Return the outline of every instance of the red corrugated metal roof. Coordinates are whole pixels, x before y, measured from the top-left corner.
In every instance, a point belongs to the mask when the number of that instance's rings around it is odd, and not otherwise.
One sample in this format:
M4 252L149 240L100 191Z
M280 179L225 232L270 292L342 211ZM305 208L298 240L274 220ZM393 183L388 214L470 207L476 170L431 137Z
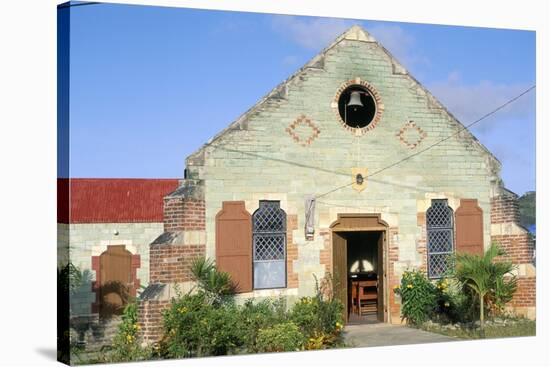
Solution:
M96 179L72 178L70 179L58 179L58 222L63 223L87 223L126 223L149 222L163 222L163 197L174 191L178 186L180 180L174 179ZM67 204L70 191L70 208Z

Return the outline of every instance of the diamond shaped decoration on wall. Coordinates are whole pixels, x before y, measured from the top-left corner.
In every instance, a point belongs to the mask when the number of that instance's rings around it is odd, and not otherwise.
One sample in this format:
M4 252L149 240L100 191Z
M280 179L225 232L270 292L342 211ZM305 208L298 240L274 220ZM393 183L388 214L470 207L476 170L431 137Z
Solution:
M302 114L288 126L285 130L292 138L295 142L305 147L309 145L318 137L320 133L320 129L316 125L311 119Z
M409 120L398 132L396 135L399 139L401 143L407 147L407 148L412 149L416 148L426 137L427 133L418 126L416 124L414 121Z

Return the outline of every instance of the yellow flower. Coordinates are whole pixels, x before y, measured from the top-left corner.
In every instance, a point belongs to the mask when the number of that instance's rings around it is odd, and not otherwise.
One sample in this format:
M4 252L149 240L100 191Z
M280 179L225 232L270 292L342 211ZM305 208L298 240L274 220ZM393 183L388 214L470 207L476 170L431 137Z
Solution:
M407 288L412 289L413 287L413 285L412 284L408 284L407 287Z
M400 285L394 285L393 289L396 290L394 289L399 289L400 287Z
M444 305L445 307L449 307L450 306L449 302L445 302Z

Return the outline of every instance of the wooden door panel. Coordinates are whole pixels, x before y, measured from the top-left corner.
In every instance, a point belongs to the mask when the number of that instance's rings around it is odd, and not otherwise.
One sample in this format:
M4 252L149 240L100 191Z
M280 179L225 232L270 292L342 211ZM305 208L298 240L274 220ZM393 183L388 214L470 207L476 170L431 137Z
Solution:
M113 246L108 246L107 250L100 255L100 263L101 281L99 290L100 308L100 316L105 317L121 314L128 301L130 295L130 291L133 282L132 275L132 261L131 263L132 254L126 250L124 245L115 245Z
M337 232L333 232L333 274L335 282L335 296L344 304L344 319L347 323L348 317L348 294L347 290L348 286L347 281L348 272L347 265L347 241L342 235Z
M222 203L222 209L216 216L216 264L219 270L229 273L231 277L237 292L248 292L252 290L252 223L251 216L246 210L244 201L228 201Z
M478 206L477 199L461 199L460 203L461 203L455 214L456 240L456 252L461 253L466 253L482 255L484 251L483 234L483 210Z
M384 322L385 311L384 306L385 308L384 295L385 279L384 254L385 232L381 232L378 239L377 260L378 289L378 303L377 307L378 315L378 319L380 322Z

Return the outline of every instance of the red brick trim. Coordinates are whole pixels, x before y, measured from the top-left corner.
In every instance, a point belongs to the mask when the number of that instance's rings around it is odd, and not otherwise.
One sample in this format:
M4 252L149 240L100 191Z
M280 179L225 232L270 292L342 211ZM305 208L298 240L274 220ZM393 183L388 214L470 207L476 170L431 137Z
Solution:
M397 302L396 296L393 290L395 286L400 284L401 279L395 271L395 262L399 261L399 245L396 240L398 233L398 227L390 227L387 233L389 237L387 241L388 251L387 255L388 259L387 263L388 263L387 277L388 283L387 289L389 293L389 299L388 312L393 323L394 323L401 318L400 308L400 303Z
M306 116L302 114L288 126L285 130L292 138L296 143L304 147L309 145L320 135L320 130L317 126L311 119ZM311 132L308 137L303 137L296 133L296 128L299 126L304 126L310 128Z
M297 221L298 223L297 215L287 215L287 288L297 288L299 283L298 274L294 271L294 267L293 262L298 259L298 246L294 243L293 238L293 230L297 230Z
M399 140L401 144L410 149L414 149L427 137L427 133L422 129L414 122L414 121L410 120L405 123L403 127L396 133L396 136ZM406 139L405 134L406 130L415 130L418 134L418 138L413 142Z

